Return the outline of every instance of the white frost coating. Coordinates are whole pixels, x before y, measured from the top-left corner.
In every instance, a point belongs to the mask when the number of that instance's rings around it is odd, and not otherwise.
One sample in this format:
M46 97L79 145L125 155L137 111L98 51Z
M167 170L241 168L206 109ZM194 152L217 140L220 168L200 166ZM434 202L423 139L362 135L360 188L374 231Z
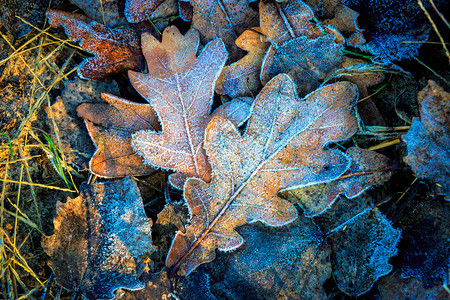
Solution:
M142 258L154 251L151 236L151 223L145 214L142 201L136 184L133 179L127 177L116 182L100 183L92 185L82 184L80 188L82 194L74 199L68 199L66 203L59 203L55 220L55 232L52 236L44 237L42 244L45 250L51 257L50 264L55 274L56 281L67 289L79 292L89 299L113 299L115 290L119 288L125 288L129 290L137 290L145 287L139 278L143 269Z
M181 258L173 256L187 253L186 245L194 245L202 235L201 243L183 261L184 271L188 274L200 264L213 259L215 249L232 250L242 245L242 238L234 229L245 224L259 221L274 227L286 225L297 218L297 212L293 205L277 195L279 191L292 187L312 185L332 180L343 174L350 167L350 160L347 155L341 152L324 148L328 142L343 140L351 137L357 129L356 117L351 113L357 97L356 86L345 81L324 87L302 100L297 97L294 84L287 74L281 74L270 81L263 89L253 104L246 131L242 136L231 122L221 117L214 117L206 129L205 146L213 171L213 178L209 184L197 179L189 179L185 185L185 196L192 219L184 234L178 231L167 260L167 266L172 266Z

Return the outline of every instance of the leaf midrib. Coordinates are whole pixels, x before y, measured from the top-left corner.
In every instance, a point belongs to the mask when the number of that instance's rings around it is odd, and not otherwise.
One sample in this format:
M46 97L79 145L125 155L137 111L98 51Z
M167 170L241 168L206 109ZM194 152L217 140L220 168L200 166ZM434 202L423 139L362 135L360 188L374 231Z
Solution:
M277 148L274 152L261 162L257 167L249 176L239 187L228 199L222 208L212 221L208 226L196 240L186 253L174 264L170 272L170 275L173 276L179 267L186 257L190 255L194 250L202 241L215 225L221 217L228 209L231 204L237 197L240 193L256 175L266 163L267 163L276 155L296 136L301 133L305 131L328 111L335 105L333 104L330 106L319 115L315 118L302 130L297 132L290 138L284 143ZM281 97L277 97L277 101L276 114L274 120L276 120L278 116L279 101ZM268 139L272 138L270 135Z

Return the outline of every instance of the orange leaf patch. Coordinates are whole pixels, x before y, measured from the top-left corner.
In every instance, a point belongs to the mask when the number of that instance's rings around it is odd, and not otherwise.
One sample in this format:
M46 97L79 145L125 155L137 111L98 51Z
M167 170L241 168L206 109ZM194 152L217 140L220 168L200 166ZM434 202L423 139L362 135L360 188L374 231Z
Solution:
M90 19L84 15L75 13L70 13L57 10L47 10L46 14L52 27L64 26L67 34L71 40L81 40L81 47L91 53L96 55L92 58L85 59L77 71L80 77L86 79L100 79L112 74L120 73L127 70L134 70L138 71L144 68L144 61L141 53L139 37L133 29L111 29Z
M128 175L142 175L151 173L154 169L149 166L144 164L143 158L135 152L131 144L132 133L142 130L151 130L156 131L160 130L160 125L154 109L151 105L134 103L110 94L103 93L102 98L109 104L95 103L84 103L78 106L77 112L84 120L91 137L97 148L89 164L91 172L101 177L120 177Z

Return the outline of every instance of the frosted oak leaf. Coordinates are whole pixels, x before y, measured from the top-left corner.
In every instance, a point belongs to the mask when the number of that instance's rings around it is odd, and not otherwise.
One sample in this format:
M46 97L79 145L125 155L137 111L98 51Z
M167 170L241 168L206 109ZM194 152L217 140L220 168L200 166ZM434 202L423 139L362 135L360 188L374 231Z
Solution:
M327 143L347 139L357 131L357 121L351 112L357 97L357 86L348 82L341 82L326 86L310 94L303 101L298 98L293 81L285 74L281 74L270 81L262 90L254 102L246 133L242 135L232 123L221 117L214 117L206 128L205 147L213 169L213 176L210 183L194 178L188 179L184 187L184 195L190 211L191 224L187 226L185 233L177 232L166 262L173 277L179 268L181 274L189 274L201 264L211 261L215 258L215 250L229 251L238 248L243 242L243 238L235 231L236 227L258 221L270 226L281 226L289 223L297 218L297 212L293 205L277 195L278 191L331 181L343 174L350 166L350 158L341 152L324 148Z
M132 143L137 152L142 156L147 164L156 167L178 171L169 178L172 185L181 189L187 177L196 177L208 182L211 177L211 169L203 145L205 129L209 121L215 116L226 117L238 126L247 119L250 106L244 99L236 99L221 106L210 114L213 97L215 83L221 72L227 58L227 52L223 43L220 39L216 39L206 45L200 56L196 57L199 41L198 32L191 29L183 37L175 26L165 28L161 43L149 34L144 34L142 38L143 51L149 69L148 74L144 74L130 71L129 76L131 82L136 89L153 107L157 113L162 125L162 133L157 133L151 130L138 132L133 135Z
M108 75L120 73L129 70L140 70L144 68L144 63L139 40L139 35L132 29L118 29L120 28L111 29L90 19L82 14L72 13L56 10L47 10L46 14L49 19L49 24L53 27L63 26L70 39L75 41L80 39L80 44L83 49L95 55L83 61L77 71L79 76L84 79L92 79L97 80L107 77Z
M65 288L70 290L89 299L114 299L114 291L120 288L135 290L141 289L145 286L139 279L145 267L144 261L155 249L152 243L151 233L152 221L145 216L143 201L136 183L130 176L115 182L100 183L92 185L84 183L80 186L80 195L74 199L68 198L66 203L58 202L56 206L57 213L54 221L55 229L53 235L43 237L42 246L50 258L49 264L55 275L56 282Z

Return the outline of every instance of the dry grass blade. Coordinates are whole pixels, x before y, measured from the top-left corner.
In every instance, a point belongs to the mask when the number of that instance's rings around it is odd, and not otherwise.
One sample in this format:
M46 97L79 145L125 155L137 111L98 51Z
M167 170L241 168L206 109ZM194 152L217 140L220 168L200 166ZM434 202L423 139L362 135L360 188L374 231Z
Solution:
M54 151L59 154L59 161L63 170L70 176L71 188L65 188L59 187L60 181L53 183L49 181L42 183L34 182L36 166L43 157L42 153L37 155L35 151L40 149L48 151L52 147L41 142L36 131L41 129L32 127L31 122L35 121L45 99L50 103L49 93L77 69L66 70L72 65L73 53L80 48L47 32L49 28L41 29L23 20L34 29L19 46L9 40L4 34L0 32L0 38L6 41L12 52L8 57L0 61L0 65L7 64L13 67L19 65L23 67L21 71L26 80L19 82L26 86L26 94L23 96L27 104L24 109L28 108L21 118L20 125L15 132L8 132L9 128L3 133L0 148L0 179L1 183L0 206L0 280L3 288L1 295L7 299L36 299L33 295L45 288L45 280L35 271L36 265L31 262L34 257L30 255L29 247L34 244L33 237L42 232L40 194L41 189L50 189L68 192L76 192L76 186L71 176L72 169L65 161L64 154L58 148L58 140L53 145ZM54 61L67 46L74 46L75 50L62 66L58 67Z
M448 57L450 63L450 53L443 38L438 29L435 23L427 10L424 6L421 0L418 0L418 3L421 8L429 21L440 40L445 52L447 57ZM432 1L430 0L433 6L436 11L441 17L441 15L437 9ZM448 23L445 21L445 22L447 25L448 27ZM443 20L445 20L446 19L444 17Z

